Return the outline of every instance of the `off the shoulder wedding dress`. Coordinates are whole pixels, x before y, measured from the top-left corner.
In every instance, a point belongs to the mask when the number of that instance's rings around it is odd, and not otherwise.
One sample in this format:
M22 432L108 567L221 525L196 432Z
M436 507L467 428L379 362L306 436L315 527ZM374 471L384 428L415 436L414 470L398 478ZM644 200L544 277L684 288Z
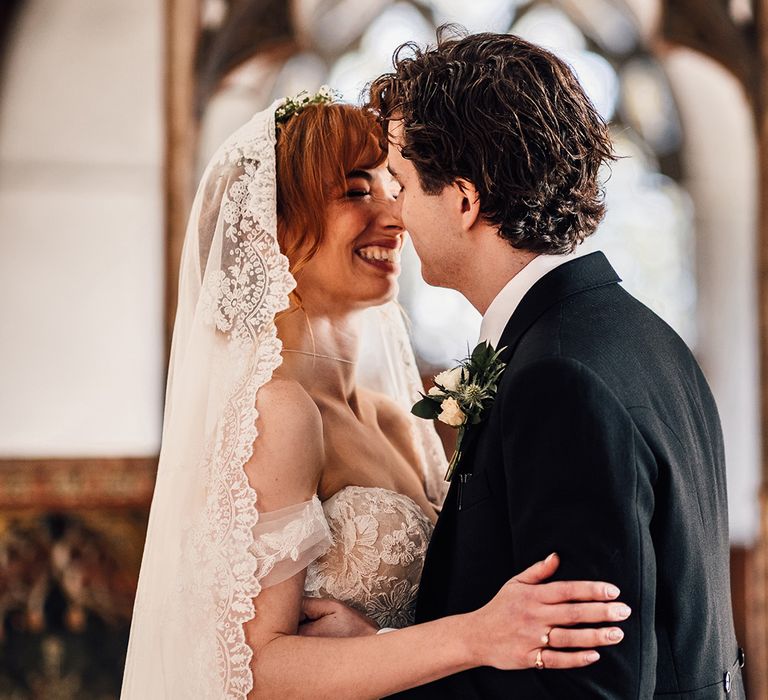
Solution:
M305 591L308 596L333 598L353 607L374 620L382 627L400 628L413 623L418 586L433 525L431 520L413 500L406 496L383 488L346 486L322 503L317 497L305 503L269 513L262 513L259 523L254 528L254 544L251 550L258 562L257 574L265 585L273 585L307 567Z
M381 488L347 486L321 504L329 526L333 544L327 552L308 566L305 590L307 595L335 598L357 609L384 627L399 628L413 624L416 598L427 548L433 529L432 522L419 506L407 496Z

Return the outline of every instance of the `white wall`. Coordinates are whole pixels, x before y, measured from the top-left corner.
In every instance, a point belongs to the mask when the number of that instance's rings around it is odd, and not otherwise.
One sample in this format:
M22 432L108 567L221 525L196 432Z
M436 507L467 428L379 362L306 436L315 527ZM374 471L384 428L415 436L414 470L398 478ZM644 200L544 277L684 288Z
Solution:
M736 80L719 65L692 51L678 48L666 57L665 63L681 112L685 137L684 154L687 179L685 184L695 204L698 293L698 356L716 397L724 429L729 482L729 503L732 541L742 544L751 544L757 532L759 514L757 497L760 480L760 442L759 407L756 215L757 150L749 108L744 94Z
M163 286L161 54L162 9L160 0L28 0L8 50L0 97L0 444L0 457L154 455L159 447L163 384Z

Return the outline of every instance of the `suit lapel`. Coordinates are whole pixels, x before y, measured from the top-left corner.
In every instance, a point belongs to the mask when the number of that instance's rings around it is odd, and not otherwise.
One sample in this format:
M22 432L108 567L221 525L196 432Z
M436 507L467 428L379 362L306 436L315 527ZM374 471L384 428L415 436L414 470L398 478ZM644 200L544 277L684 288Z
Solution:
M620 282L621 280L602 252L596 252L573 260L559 266L539 280L526 294L510 318L500 339L498 347L506 348L501 357L504 362L509 363L520 340L537 319L550 308L571 296L592 289Z
M549 308L571 296L588 290L620 282L621 280L602 252L596 252L573 260L556 268L538 281L523 298L509 320L502 334L498 347L506 348L500 359L508 364L514 355L515 349L526 332ZM470 426L466 431L462 447L462 457L455 474L473 473L474 449L487 421L483 420L480 424Z

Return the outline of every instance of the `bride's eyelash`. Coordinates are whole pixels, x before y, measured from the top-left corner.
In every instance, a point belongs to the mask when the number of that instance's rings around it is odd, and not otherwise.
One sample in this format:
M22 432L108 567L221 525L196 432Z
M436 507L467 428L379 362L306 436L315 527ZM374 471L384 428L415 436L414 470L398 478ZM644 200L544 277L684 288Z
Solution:
M351 189L346 192L346 196L355 198L356 197L361 197L366 196L371 194L370 190L355 189Z

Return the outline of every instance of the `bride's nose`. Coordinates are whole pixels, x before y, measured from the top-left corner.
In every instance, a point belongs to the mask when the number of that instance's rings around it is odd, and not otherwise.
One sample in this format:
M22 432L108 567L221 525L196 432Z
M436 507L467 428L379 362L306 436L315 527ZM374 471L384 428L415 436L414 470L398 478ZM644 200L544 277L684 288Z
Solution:
M388 196L381 204L379 217L379 222L382 227L390 231L395 231L400 232L404 231L404 227L401 213L402 203L399 197L395 196Z

